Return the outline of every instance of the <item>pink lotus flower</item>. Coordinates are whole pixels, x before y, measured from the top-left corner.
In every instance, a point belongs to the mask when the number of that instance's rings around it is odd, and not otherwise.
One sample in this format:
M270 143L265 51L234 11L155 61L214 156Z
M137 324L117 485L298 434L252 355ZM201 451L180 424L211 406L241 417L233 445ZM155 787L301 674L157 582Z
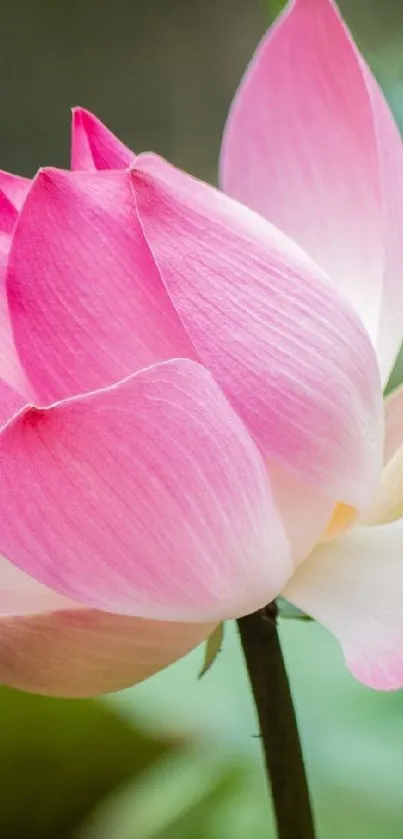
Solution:
M403 591L400 564L403 528L398 519L401 450L399 423L403 402L398 393L387 406L387 467L382 473L383 413L378 357L385 378L401 341L398 227L403 159L397 132L378 89L328 0L297 0L260 50L240 90L228 124L223 155L223 186L262 215L146 153L136 157L86 110L74 111L71 172L45 168L30 182L5 173L0 175L1 269L3 283L1 363L0 501L3 512L0 547L0 681L46 693L86 695L132 684L179 657L205 638L219 621L255 611L282 593L330 627L341 641L350 668L365 682L381 688L403 685ZM362 524L347 534L330 539L360 517Z

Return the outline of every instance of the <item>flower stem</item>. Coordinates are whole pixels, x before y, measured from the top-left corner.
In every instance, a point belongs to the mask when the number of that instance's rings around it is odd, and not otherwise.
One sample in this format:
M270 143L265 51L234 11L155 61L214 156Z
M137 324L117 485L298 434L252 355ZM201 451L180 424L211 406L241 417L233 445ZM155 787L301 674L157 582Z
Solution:
M306 775L295 712L277 630L277 606L274 602L264 609L238 620L239 631L258 716L268 778L271 789L277 825L278 839L315 839L315 830Z

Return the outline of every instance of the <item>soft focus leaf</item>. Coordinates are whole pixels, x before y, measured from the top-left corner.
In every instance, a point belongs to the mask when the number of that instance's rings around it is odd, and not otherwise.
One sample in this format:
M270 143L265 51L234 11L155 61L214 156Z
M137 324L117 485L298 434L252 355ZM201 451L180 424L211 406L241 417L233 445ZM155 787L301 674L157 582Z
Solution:
M388 394L392 392L403 382L403 347L402 347L396 360L396 362L391 374L384 393Z
M318 834L323 839L399 839L403 834L401 796L401 768L403 748L403 694L398 692L385 695L368 689L356 682L346 670L336 641L316 622L289 621L280 621L280 632L301 728L309 777L317 806ZM170 727L198 736L208 747L212 756L220 752L242 763L246 773L233 788L233 794L216 803L213 814L203 816L201 826L193 820L193 830L172 828L170 839L274 839L275 833L271 826L257 724L235 628L229 622L219 666L212 668L208 678L196 682L195 675L200 665L200 649L148 681L111 699L123 713L141 715L153 730ZM127 802L127 833L122 835L114 823L106 839L139 839L137 831L137 812L128 797ZM168 839L164 833L157 839Z
M276 601L278 609L278 613L280 618L287 620L311 621L313 619L308 615L307 615L301 610L295 606L283 597L278 597Z
M129 778L136 776L166 751L169 744L160 739L144 735L132 724L126 723L100 703L92 701L57 700L21 693L2 687L0 691L0 784L1 788L0 835L9 839L65 839L105 796Z
M217 758L217 753L197 751L187 751L169 755L150 769L140 780L114 795L100 807L73 839L127 839L203 839L212 836L209 830L212 815L228 798L232 798L234 789L240 790L245 779L245 767L237 761Z
M203 665L199 674L199 679L204 676L213 664L222 647L224 635L224 623L220 623L208 638L205 644L205 652Z

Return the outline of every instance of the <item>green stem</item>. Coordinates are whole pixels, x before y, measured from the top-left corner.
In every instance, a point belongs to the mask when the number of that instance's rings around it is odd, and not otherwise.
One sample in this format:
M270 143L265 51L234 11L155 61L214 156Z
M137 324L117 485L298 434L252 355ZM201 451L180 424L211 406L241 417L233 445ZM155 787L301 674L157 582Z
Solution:
M265 609L238 620L239 631L258 716L268 778L271 789L277 825L278 839L315 839L315 830L305 769L295 712L277 630L277 606L273 603Z

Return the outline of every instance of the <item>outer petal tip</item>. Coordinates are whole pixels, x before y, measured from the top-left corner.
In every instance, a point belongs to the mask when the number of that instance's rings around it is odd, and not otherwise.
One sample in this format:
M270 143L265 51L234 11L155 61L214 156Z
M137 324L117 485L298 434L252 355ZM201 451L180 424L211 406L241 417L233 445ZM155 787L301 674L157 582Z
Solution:
M30 188L31 183L30 179L12 174L3 170L0 170L0 188L11 202L16 210L18 212L19 212L24 202Z
M135 162L135 154L129 149L92 113L82 107L74 107L72 113L71 169L97 170L108 169L123 169L128 168Z
M391 113L374 78L365 63L332 0L294 0L260 43L236 94L225 129L221 157L221 181L226 191L263 215L295 239L318 263L357 310L376 347L383 380L387 379L403 335L403 287L401 282L403 203L403 146Z
M16 225L8 262L7 285L8 303L16 346L23 365L42 404L108 385L147 365L172 357L186 357L193 352L184 330L163 286L146 242L135 210L129 171L75 172L46 168L37 174Z

